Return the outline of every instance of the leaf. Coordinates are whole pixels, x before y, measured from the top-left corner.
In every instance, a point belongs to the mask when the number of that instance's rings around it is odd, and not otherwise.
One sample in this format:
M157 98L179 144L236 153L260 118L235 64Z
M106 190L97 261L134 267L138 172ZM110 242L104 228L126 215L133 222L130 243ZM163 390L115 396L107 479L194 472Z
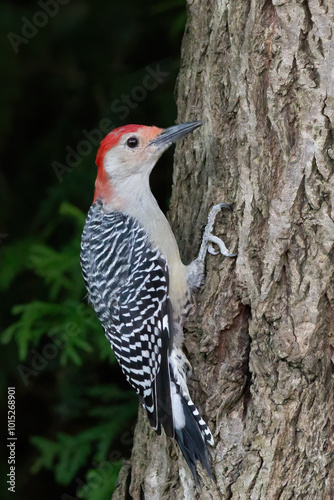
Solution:
M77 405L81 409L85 408L85 413L90 416L91 426L72 436L62 433L58 433L56 442L39 436L32 437L31 442L39 449L40 455L33 465L32 472L37 473L41 468L54 469L57 481L62 484L69 484L80 468L93 463L110 462L110 450L113 442L131 419L136 416L138 405L138 399L133 391L122 391L115 385L105 384L87 388L78 396ZM66 389L66 398L70 398L78 379L69 377L69 385ZM98 403L99 397L103 397L103 405Z
M77 494L78 498L85 500L104 500L111 497L114 490L118 475L122 465L122 460L109 462L104 461L98 464L96 469L90 469L85 476L85 484L80 489Z
M80 227L80 233L81 231L83 226L86 218L86 214L84 213L79 209L75 206L67 202L64 202L60 205L59 212L62 215L69 216L74 219L75 219L77 223Z

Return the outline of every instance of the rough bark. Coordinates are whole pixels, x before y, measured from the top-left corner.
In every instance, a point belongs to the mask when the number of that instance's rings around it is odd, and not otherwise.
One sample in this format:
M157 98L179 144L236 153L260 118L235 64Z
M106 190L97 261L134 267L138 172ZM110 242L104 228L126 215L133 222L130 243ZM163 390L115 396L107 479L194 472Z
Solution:
M176 148L171 220L186 262L195 257L208 211L213 204L223 201L234 204L234 213L224 212L216 225L216 234L223 237L229 249L238 251L237 259L208 256L206 286L198 296L196 312L190 319L185 338L185 348L194 370L190 385L193 397L214 433L216 442L210 453L215 480L211 482L202 473L199 488L195 487L188 469L175 444L155 435L140 411L131 461L112 499L158 499L334 499L333 437L334 384L332 375L333 357L334 307L334 10L333 0L233 0L227 1L195 0L188 3L188 21L182 49L182 62L178 85L178 123L201 118L204 125Z

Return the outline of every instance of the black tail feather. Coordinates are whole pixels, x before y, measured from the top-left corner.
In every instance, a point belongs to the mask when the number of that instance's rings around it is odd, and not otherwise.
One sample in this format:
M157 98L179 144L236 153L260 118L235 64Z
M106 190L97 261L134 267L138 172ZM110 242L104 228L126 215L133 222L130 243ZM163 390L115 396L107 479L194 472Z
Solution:
M182 405L185 417L185 426L180 429L175 429L175 436L178 444L189 467L195 481L197 484L196 462L199 461L212 480L212 476L207 449L201 432L197 422L185 399L181 396Z

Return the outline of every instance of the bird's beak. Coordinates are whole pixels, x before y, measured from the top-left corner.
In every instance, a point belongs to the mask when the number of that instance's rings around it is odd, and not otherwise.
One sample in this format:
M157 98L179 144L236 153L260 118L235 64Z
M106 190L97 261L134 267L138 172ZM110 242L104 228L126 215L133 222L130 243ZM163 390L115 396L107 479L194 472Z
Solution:
M189 133L202 125L202 122L198 121L193 121L195 122L190 122L173 126L163 130L159 135L148 144L148 146L154 145L160 149L170 145L173 142Z

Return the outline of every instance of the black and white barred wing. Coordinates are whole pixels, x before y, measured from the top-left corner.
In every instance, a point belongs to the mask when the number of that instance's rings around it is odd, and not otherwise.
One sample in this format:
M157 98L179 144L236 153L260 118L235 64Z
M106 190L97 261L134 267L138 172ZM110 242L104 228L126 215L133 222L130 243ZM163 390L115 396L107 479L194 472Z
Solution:
M146 234L135 219L117 212L103 214L98 204L93 205L87 219L83 235L81 259L84 277L89 293L89 297L110 341L117 359L128 381L135 389L147 411L152 427L160 434L162 424L168 436L174 435L170 395L168 358L170 341L170 304L168 296L168 265L157 249L148 242Z

